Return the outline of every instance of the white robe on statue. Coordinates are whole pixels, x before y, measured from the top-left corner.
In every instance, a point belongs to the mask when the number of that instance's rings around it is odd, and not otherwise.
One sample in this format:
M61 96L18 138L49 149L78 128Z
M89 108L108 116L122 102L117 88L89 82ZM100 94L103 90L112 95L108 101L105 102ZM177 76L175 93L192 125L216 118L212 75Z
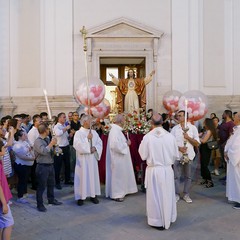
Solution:
M115 124L111 124L111 129L109 133L106 154L106 182L105 193L106 197L109 197L113 199L119 198L123 198L125 195L138 192L133 168L132 161L130 154L129 145L128 147L127 141L122 131L123 129L119 126Z
M146 196L146 203L148 223L150 226L161 227L169 228L171 223L176 221L177 214L176 205L175 189L174 178L174 173L172 167L175 161L179 156L177 144L174 136L166 131L161 127L157 127L150 131L149 133L145 135L139 147L139 153L142 159L147 161L147 165L145 178Z
M240 203L240 125L236 127L236 129L233 134L229 139L225 147L224 152L226 152L229 159L227 166L227 172L226 191L226 195L230 201L234 201Z
M74 188L75 200L80 200L78 199L84 200L88 197L94 197L101 194L100 187L100 183L98 166L98 162L100 159L102 152L102 141L99 137L95 130L91 130L93 135L92 142L92 146L96 148L98 154L90 153L90 143L87 138L90 130L82 127L74 135L73 147L75 148L76 152L76 161L74 181Z

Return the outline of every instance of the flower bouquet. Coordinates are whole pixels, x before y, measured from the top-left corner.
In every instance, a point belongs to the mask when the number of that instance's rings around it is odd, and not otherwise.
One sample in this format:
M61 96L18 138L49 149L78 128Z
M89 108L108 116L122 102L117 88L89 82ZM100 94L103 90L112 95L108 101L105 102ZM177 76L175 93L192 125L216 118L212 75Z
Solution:
M104 135L108 135L110 131L111 127L110 123L108 122L107 124L106 122L104 126L102 126L102 130Z
M148 133L151 129L151 124L147 119L146 115L143 113L138 114L137 112L133 112L126 115L126 119L125 124L123 128L125 132L128 132L134 134L144 134Z

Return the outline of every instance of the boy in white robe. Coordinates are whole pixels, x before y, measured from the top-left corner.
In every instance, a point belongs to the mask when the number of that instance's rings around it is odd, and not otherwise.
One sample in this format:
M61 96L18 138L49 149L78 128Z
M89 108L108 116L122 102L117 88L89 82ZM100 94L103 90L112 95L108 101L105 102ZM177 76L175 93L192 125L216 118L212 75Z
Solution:
M106 154L106 182L105 193L106 197L109 197L121 203L124 199L125 195L134 193L138 192L137 187L131 157L129 147L131 141L125 137L122 131L123 129L122 127L124 123L125 119L123 115L120 114L115 117L115 124L111 124L111 129L109 133Z
M102 141L99 137L95 130L90 130L90 119L87 115L82 117L82 127L75 133L74 137L73 146L76 151L76 161L74 183L74 187L75 201L76 199L79 206L83 205L84 201L88 196L90 199L95 205L99 203L97 196L101 194L100 189L100 183L98 165L98 161L100 160L102 152Z
M139 153L142 159L147 161L147 165L145 178L146 196L146 203L148 224L161 230L169 228L171 223L176 221L177 215L175 194L174 173L172 167L175 161L178 157L178 149L176 141L174 136L173 136L161 127L162 121L162 117L158 114L154 114L152 118L152 123L154 128L149 133L145 135L139 147Z
M225 147L224 152L225 159L227 163L227 172L226 191L226 197L227 195L229 201L233 201L237 203L232 207L235 209L240 209L240 112L238 112L234 117L234 122L235 126L234 128L233 135L229 138Z

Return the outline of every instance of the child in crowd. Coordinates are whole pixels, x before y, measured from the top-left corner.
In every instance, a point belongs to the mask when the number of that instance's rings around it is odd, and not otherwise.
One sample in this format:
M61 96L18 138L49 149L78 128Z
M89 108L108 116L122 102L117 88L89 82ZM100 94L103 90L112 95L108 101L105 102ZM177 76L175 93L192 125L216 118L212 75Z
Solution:
M6 177L3 171L2 160L3 157L5 153L5 149L4 145L2 141L0 141L0 209L1 207L0 214L0 239L9 240L11 239L11 235L12 229L14 222L8 202L12 196L9 188L8 185Z

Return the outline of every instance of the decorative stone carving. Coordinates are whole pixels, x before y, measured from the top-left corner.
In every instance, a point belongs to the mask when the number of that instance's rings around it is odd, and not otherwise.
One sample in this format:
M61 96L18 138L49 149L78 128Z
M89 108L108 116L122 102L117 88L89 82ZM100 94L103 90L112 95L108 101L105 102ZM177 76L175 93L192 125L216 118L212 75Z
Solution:
M88 32L86 36L87 40L87 49L88 61L92 61L93 51L115 51L115 54L117 54L119 50L128 51L138 51L140 50L144 51L149 50L153 51L154 61L157 61L158 49L158 45L159 39L163 36L163 32L144 25L132 20L124 18L117 19L88 30ZM133 53L131 52L131 56Z

